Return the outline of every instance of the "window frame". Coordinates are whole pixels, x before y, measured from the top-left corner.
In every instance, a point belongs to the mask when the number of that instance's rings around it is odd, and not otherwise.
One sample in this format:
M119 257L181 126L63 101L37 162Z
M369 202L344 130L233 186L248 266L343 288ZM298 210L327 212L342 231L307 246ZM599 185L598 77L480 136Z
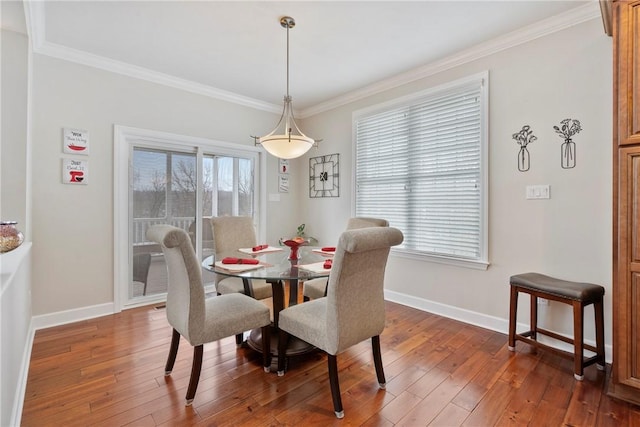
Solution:
M357 123L360 119L394 109L422 102L431 97L442 96L449 92L453 93L474 84L478 84L480 91L480 173L479 179L481 183L479 205L480 223L479 232L479 248L480 252L478 258L472 259L443 255L403 248L392 248L392 253L397 256L417 260L433 262L475 269L486 270L490 264L489 260L488 241L489 160L488 154L489 148L489 74L488 70L453 81L361 109L353 112L352 117L352 196L351 208L352 216L356 216L357 190Z
M129 221L131 198L129 182L132 165L133 146L195 154L198 167L202 164L204 155L210 154L237 157L247 156L256 158L254 179L255 183L254 198L256 234L261 242L266 236L266 156L258 147L183 135L118 125L114 125L114 271L114 311L119 312L124 308L130 308L164 300L163 294L133 302L128 298L129 274L129 265L132 255L130 251L130 228ZM202 174L198 172L198 187L196 197L196 215L202 215ZM202 247L201 232L197 232L196 251ZM201 221L196 221L196 227L201 227Z

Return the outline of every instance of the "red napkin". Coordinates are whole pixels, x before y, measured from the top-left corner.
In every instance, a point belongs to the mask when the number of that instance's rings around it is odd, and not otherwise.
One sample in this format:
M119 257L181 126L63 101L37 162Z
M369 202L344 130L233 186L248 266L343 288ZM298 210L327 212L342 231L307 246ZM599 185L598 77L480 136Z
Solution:
M227 257L220 261L224 264L259 264L259 260L255 259L236 258L232 257Z
M326 252L335 252L336 248L334 247L324 247L320 249L323 251Z
M323 267L325 269L330 269L332 266L332 261L333 260L329 259L324 262Z
M263 244L265 245L259 245L252 248L252 251L255 252L263 250L268 248L270 246L267 244Z

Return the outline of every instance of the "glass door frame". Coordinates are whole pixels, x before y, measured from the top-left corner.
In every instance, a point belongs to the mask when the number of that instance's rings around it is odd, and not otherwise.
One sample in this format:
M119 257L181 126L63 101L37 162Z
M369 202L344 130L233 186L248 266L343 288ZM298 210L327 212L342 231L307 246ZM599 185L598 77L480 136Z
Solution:
M163 132L117 125L114 125L114 251L113 255L114 265L114 312L119 312L123 309L164 301L167 294L161 294L139 297L134 300L129 298L129 288L132 257L130 210L133 200L133 193L130 180L133 170L133 148L137 147L195 154L198 172L196 196L196 253L200 259L202 255L202 207L203 177L202 168L204 155L221 155L233 157L250 157L255 159L254 188L254 220L259 241L265 240L266 232L266 154L257 147Z

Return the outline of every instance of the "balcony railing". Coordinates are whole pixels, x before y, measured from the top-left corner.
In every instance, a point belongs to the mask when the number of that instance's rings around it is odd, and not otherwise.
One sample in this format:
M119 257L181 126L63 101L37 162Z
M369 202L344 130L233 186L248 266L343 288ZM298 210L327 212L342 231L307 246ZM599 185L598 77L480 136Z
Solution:
M145 245L154 244L146 238L146 233L148 228L154 225L161 224L166 224L181 228L188 232L190 226L194 221L194 217L174 217L170 218L140 218L134 219L133 226L132 242L134 246L141 245Z

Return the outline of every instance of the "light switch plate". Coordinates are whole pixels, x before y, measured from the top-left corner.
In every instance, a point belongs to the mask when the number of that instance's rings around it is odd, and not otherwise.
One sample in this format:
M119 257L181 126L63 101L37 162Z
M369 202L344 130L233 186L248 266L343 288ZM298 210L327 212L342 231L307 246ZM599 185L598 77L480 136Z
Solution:
M530 185L526 187L526 199L550 199L550 185Z

